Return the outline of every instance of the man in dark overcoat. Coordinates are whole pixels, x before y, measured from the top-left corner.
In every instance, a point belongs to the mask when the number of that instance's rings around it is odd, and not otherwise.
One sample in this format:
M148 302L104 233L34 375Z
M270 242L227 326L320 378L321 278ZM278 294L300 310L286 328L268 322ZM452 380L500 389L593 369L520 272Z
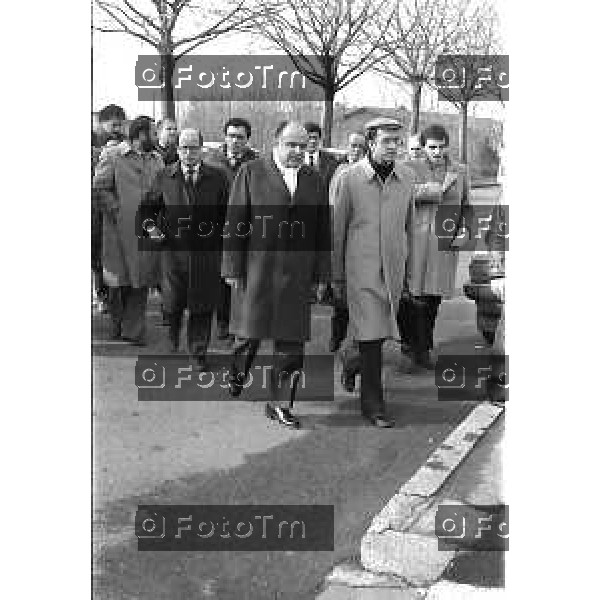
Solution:
M223 169L231 185L241 165L246 162L258 158L258 153L248 146L252 130L251 125L246 119L238 117L229 118L223 128L225 142L220 148L207 154L206 159L207 163L213 163ZM231 288L222 280L221 289L221 300L217 309L217 339L233 341L234 336L229 333L231 298Z
M185 129L180 132L178 144L179 161L167 167L157 178L145 204L153 208L153 216L159 224L165 222L173 225L165 232L164 248L160 251L161 261L163 307L168 327L172 353L178 351L183 314L185 309L189 311L187 335L189 352L195 359L200 370L205 370L213 314L220 300L220 275L222 240L221 234L227 208L229 184L223 171L201 161L202 134L196 129ZM202 232L208 236L203 246L196 245L196 235ZM190 229L187 242L175 239L184 233L178 228ZM207 226L202 230L198 227L202 222L212 223L212 230Z
M238 223L258 223L258 233L245 238L233 236L224 243L222 275L232 287L231 331L236 335L230 375L230 394L238 396L262 339L272 339L274 344L274 363L271 371L271 400L266 407L266 415L287 427L299 427L299 421L290 411L295 396L299 372L304 363L304 344L310 337L310 300L317 284L318 295L322 295L330 276L330 227L327 191L318 173L303 164L308 135L300 123L284 122L276 130L273 154L243 164L234 181L230 197L227 221L232 232ZM282 235L282 225L308 217L300 244L292 226ZM261 235L261 222L266 234ZM274 218L268 221L269 212Z

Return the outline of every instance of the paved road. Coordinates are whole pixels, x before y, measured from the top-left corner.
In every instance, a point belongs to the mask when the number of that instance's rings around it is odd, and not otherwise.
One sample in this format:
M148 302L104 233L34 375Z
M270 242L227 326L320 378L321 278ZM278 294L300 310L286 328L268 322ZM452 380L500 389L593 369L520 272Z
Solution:
M212 598L222 600L313 599L325 575L338 563L357 561L361 536L373 517L470 410L471 404L438 402L433 375L399 376L390 365L386 372L386 401L399 426L391 430L378 430L368 425L358 414L358 398L336 387L335 402L298 402L297 411L305 427L298 432L284 429L264 418L263 404L243 401L138 403L133 373L137 352L133 347L106 343L106 317L94 320L94 488L96 595L98 599L182 600ZM335 508L335 548L334 552L296 553L234 553L138 552L133 529L133 516L139 504L333 504ZM436 342L446 352L471 353L482 343L475 327L473 302L443 302L435 334ZM316 307L313 316L313 339L306 350L310 353L324 352L329 326L327 308ZM165 330L157 326L156 306L151 308L150 343L147 353L165 350Z
M97 346L94 359L95 511L97 530L97 598L187 599L192 598L246 599L288 598L296 600L312 598L324 576L336 564L357 559L360 537L372 518L472 407L464 403L438 403L432 376L400 376L387 372L387 402L399 425L394 430L376 430L358 416L358 398L337 390L335 402L297 404L305 428L290 432L265 419L262 404L239 401L212 402L138 403L134 379L135 353L124 357L122 346ZM175 504L295 504L318 503L335 505L335 551L315 553L138 553L131 522L138 503ZM479 340L474 327L474 306L470 303L445 302L435 337L442 346L455 348L457 352L470 352ZM309 351L323 351L328 327L327 310L319 307L313 320L314 339ZM165 329L154 328L158 346Z

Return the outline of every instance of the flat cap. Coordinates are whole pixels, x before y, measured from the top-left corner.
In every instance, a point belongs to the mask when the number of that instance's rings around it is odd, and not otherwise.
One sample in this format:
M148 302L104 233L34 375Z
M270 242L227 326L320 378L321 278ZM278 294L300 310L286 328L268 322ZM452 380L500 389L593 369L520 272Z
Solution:
M386 117L379 117L374 119L373 119L365 124L365 131L376 129L390 129L394 130L404 128L401 122L395 119Z
M202 142L200 133L198 129L189 128L181 130L179 135L178 142L179 146L202 146Z

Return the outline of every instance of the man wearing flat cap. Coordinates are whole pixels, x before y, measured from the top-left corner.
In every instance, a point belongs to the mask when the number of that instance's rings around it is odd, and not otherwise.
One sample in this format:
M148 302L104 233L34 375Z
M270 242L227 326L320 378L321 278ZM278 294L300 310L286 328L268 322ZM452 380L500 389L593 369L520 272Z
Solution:
M177 214L202 216L197 222L210 222L213 226L203 246L193 246L195 238L191 238L188 245L182 247L175 238L183 233L175 228L165 233L164 248L160 251L161 259L163 308L167 322L172 353L178 351L183 314L186 307L189 312L187 331L188 349L202 372L206 369L206 356L211 332L212 316L220 300L220 272L222 241L221 233L213 235L214 231L221 231L226 212L229 187L226 175L218 168L204 163L201 159L202 136L198 129L182 129L178 139L178 161L166 167L156 180L147 200L158 222L185 223L184 219L174 218ZM184 224L185 229L191 228L196 236L196 222L192 217L190 226Z
M398 338L396 316L400 300L406 288L411 245L410 234L414 208L414 174L410 169L400 164L397 157L402 137L401 123L393 119L380 118L366 124L367 155L340 174L333 196L334 216L333 288L337 296L346 295L349 312L349 337L357 342L360 358L357 365L351 365L348 357L343 357L343 381L354 377L358 366L361 374L360 402L362 415L377 427L393 427L394 421L386 412L381 381L382 345L385 338Z
M291 411L298 383L298 377L304 363L304 344L310 337L310 304L315 284L321 297L329 280L331 254L329 209L327 191L318 172L302 163L308 140L307 132L298 122L282 122L275 131L275 144L271 154L242 164L234 181L230 197L227 219L232 230L235 223L260 223L254 228L267 227L266 235L258 234L247 238L231 236L224 247L222 275L232 287L231 322L230 331L236 335L230 374L230 394L239 396L262 339L273 339L273 366L270 370L271 383L270 400L265 409L266 416L287 427L299 428L300 422ZM310 217L304 228L303 217ZM303 234L293 234L294 227Z

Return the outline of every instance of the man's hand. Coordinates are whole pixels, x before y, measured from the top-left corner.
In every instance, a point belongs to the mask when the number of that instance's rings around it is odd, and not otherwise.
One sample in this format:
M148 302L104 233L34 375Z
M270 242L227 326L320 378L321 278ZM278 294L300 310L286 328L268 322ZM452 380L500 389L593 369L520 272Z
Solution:
M325 301L327 294L327 289L328 285L325 283L321 282L316 285L316 298L318 303L322 303Z
M334 298L337 302L342 303L346 303L346 287L344 283L332 283L331 286Z
M244 285L243 278L239 277L240 278L234 277L226 277L225 280L226 284L233 288L238 289L243 289Z
M431 194L439 194L443 193L444 190L442 184L441 184L437 182L426 182L425 187L426 191Z

